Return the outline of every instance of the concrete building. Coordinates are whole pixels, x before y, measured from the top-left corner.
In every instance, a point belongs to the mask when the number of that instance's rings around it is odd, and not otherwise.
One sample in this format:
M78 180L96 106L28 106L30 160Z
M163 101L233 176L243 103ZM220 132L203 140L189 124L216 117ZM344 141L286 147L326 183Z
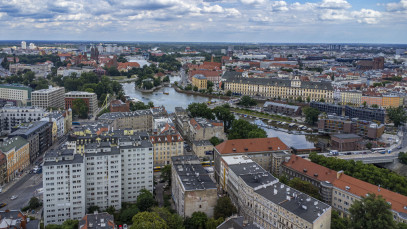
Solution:
M92 93L80 91L70 91L72 92L65 93L65 109L69 109L72 108L74 100L79 99L83 100L86 104L88 108L88 114L92 115L96 115L96 113L98 110L98 102L96 93Z
M364 145L360 144L362 143L362 139L363 138L358 135L354 134L337 134L331 136L331 149L341 151L339 152L347 151L351 151L360 150L364 149Z
M95 71L95 68L87 66L82 66L84 67L60 67L57 69L57 73L58 77L60 75L64 77L71 76L69 75L76 74L77 77L80 77L82 73L93 72Z
M130 112L130 103L131 102L127 101L125 103L120 100L114 100L112 101L111 101L109 109L110 109L110 112Z
M291 179L297 177L310 183L319 188L323 201L329 204L343 216L349 216L349 209L353 202L371 193L382 196L391 206L391 210L393 214L393 218L398 222L407 223L407 208L406 210L407 197L380 187L349 176L342 171L338 172L304 159L293 154L291 158L282 164L283 174Z
M50 87L49 89L45 89L39 90L32 92L32 105L36 107L39 107L47 109L48 108L62 108L62 110L65 106L65 88L63 87Z
M198 90L206 90L207 88L207 80L205 76L203 75L198 74L193 76L192 77L192 84L193 86L198 88Z
M184 154L184 140L180 134L174 129L167 124L167 127L164 127L164 130L160 131L156 131L151 134L149 138L153 146L154 154L154 166L160 166L169 165L171 162L171 157L175 156L179 156Z
M324 133L338 133L351 134L355 134L369 138L374 139L380 138L384 132L385 127L384 124L378 124L374 122L368 121L360 120L356 118L350 119L346 117L342 117L330 115L326 116L320 115L318 122L318 128L319 132Z
M113 216L105 212L100 213L96 212L92 213L90 213L85 215L79 222L78 229L86 229L90 228L101 229L115 229L115 225L114 218Z
M208 120L208 119L196 117L189 120L189 129L188 136L190 141L208 140L215 136L216 137L220 139L226 140L227 138L225 133L224 132L224 126L222 121Z
M202 166L197 156L193 155L186 155L184 156L180 156L172 157L172 177L171 181L172 195L177 213L183 217L191 217L194 212L200 211L205 213L209 217L213 217L215 207L217 200L217 189L215 184L211 179L206 171Z
M206 140L201 140L199 141L193 141L192 144L192 150L196 156L197 156L201 159L206 158L213 159L213 155L214 147L210 141Z
M21 101L22 105L26 106L31 104L31 98L32 88L26 86L14 84L1 84L0 87L0 99L11 100Z
M122 171L121 166L121 157L119 147L112 147L109 142L103 142L101 143L90 143L85 146L84 160L86 171L86 184L85 188L86 206L87 210L91 206L97 206L101 209L106 209L112 205L118 211L121 207L121 175Z
M330 206L311 197L303 193L289 187L279 182L279 180L272 175L246 156L223 156L221 159L221 175L222 179L220 183L222 190L230 196L232 201L238 208L239 215L243 216L248 223L252 223L260 228L326 228L330 228L331 220L331 208Z
M363 95L361 99L362 104L366 102L367 105L370 106L376 105L381 108L396 108L404 105L404 97L397 95L391 95L373 96Z
M291 152L290 148L286 145L277 137L267 138L243 139L228 140L216 146L214 152L215 172L215 176L218 182L221 171L220 163L222 155L223 156L229 155L234 156L245 155L257 163L263 168L268 171L271 171L272 165L272 154L277 152L286 151Z
M26 48L27 50L27 46L25 41L22 41L21 44L21 49L25 50Z
M153 121L153 113L149 110L139 110L132 112L124 112L106 113L100 116L97 120L105 121L109 122L114 129L130 129L138 131L149 131L152 129Z
M85 174L86 174L83 156L79 154L74 154L74 150L65 149L63 150L54 150L50 151L44 156L43 171L43 189L44 225L53 224L61 224L68 219L79 220L85 215L86 209L86 202L85 189L86 185L85 180Z
M29 123L41 120L47 113L45 109L41 108L31 107L18 107L6 106L0 109L0 131L4 134L10 133L13 127L17 126L23 123Z
M63 115L63 112L54 112L50 113L45 117L40 120L43 121L47 121L52 123L53 127L56 126L57 128L56 135L53 130L53 139L55 139L55 137L59 138L63 136L66 132L65 127L65 119ZM54 140L53 141L54 143Z
M253 78L230 76L222 83L225 83L225 91L229 90L233 93L242 95L259 96L268 98L295 99L300 97L304 100L308 98L312 101L318 101L323 99L327 102L333 102L333 89L330 82L320 82L302 81L296 76L293 80L274 78Z
M268 102L265 102L263 106L263 110L266 112L270 112L277 113L285 115L293 116L297 116L301 115L301 107L299 106L290 105L286 104L279 103L267 101Z
M52 69L54 66L54 64L50 61L46 61L46 62L33 65L29 64L19 64L21 63L11 64L9 65L9 69L12 74L16 74L25 70L29 70L35 73L35 76L38 78L45 77L49 74L50 74Z
M342 114L343 107L339 105L332 104L319 102L312 101L309 106L317 109L321 112L323 112L329 114L334 114L339 116L343 115Z
M365 108L361 107L357 107L345 106L345 116L347 116L350 118L357 118L361 120L372 121L378 121L382 123L383 125L386 121L386 111L385 109Z
M29 151L29 143L23 138L18 136L16 137L12 137L4 141L0 146L0 153L2 153L6 156L7 164L7 182L9 182L22 173L22 170L26 168L30 164Z
M341 104L344 105L354 105L359 106L361 105L362 93L361 91L342 91L341 94Z

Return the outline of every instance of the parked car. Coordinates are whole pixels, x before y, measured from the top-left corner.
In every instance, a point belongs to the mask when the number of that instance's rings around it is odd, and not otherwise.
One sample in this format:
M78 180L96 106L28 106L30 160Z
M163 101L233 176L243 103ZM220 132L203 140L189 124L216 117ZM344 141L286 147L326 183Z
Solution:
M17 195L13 195L13 197L12 195L10 199L13 200L17 199L18 196Z
M0 203L0 208L2 208L6 206L8 204L4 203Z
M123 227L123 229L128 229L128 228L127 224L124 224Z

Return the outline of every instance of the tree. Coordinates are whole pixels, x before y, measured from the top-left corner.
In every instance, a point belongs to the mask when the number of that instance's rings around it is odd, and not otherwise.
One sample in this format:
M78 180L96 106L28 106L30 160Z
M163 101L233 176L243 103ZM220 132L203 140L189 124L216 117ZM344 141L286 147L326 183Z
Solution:
M91 205L93 206L89 206L87 210L89 211L86 211L90 214L91 214L97 211L98 212L100 212L100 210L99 206Z
M171 183L171 165L165 165L161 170L161 176L160 174L161 179L165 180L163 181L168 181L170 185Z
M398 156L398 160L402 163L405 164L407 164L407 153L401 152L400 152Z
M305 193L315 198L320 200L322 199L320 194L319 193L319 189L310 183L311 182L304 181L299 178L294 178L288 182L288 185L293 188Z
M372 147L372 143L370 142L366 143L365 145L367 149L371 149Z
M226 93L226 96L232 96L232 93L229 89Z
M218 106L213 109L213 112L218 120L222 120L224 124L224 131L227 132L230 128L232 124L232 123L235 119L235 117L230 111L230 109L224 106Z
M308 103L311 101L310 97L309 95L306 99Z
M62 223L62 229L77 229L78 227L79 222L78 220L68 219L66 220Z
M88 111L89 109L86 103L83 99L74 99L72 103L72 107L73 115L78 115L79 117L84 119L88 117Z
M158 214L166 223L168 228L171 229L184 229L183 223L184 224L182 217L175 213L171 213L168 209L169 208L159 207L154 207L153 209L152 207L152 212L154 212Z
M320 113L318 109L310 107L306 107L301 111L304 113L306 120L307 123L311 125L315 125L313 124L318 121L318 117L319 113Z
M326 99L322 98L321 97L320 102L325 102L325 100Z
M262 129L257 126L257 125L249 123L248 121L241 119L237 119L239 120L234 120L232 124L232 127L229 132L228 139L238 139L259 138L265 138L267 137L267 133Z
M297 102L302 102L303 101L301 96L300 96L296 98Z
M194 86L193 89L193 91L197 92L198 91L198 87L196 86Z
M41 206L41 204L38 198L36 197L32 197L29 202L29 205L28 205L30 209L35 209Z
M151 101L149 102L148 103L148 107L150 108L154 107L154 103Z
M141 110L145 110L151 108L143 103L144 102L138 101L140 102L131 102L130 105L130 110L132 111Z
M379 107L378 104L374 104L370 107L374 108L378 108Z
M362 200L356 200L349 209L350 214L350 218L351 224L353 228L371 228L382 229L395 228L395 224L391 211L391 205L381 196L377 196L372 193L367 196L362 196Z
M237 209L236 208L232 203L229 197L225 196L218 199L214 209L214 219L225 218L229 217L232 215L237 213Z
M152 83L149 81L144 81L143 84L143 88L147 90L152 89L154 87L153 83Z
M224 141L215 136L214 136L208 141L212 142L210 143L215 146L223 142Z
M143 189L139 191L141 192L140 193L137 198L136 204L139 210L142 211L146 211L148 210L155 205L156 205L156 202L153 196L148 190L144 189Z
M163 82L170 82L170 79L168 75L167 75L163 78Z
M194 212L191 217L187 217L185 220L185 225L186 229L204 229L205 227L205 225L208 219L207 215L203 212L197 211L199 212Z
M367 102L365 100L363 103L363 107L367 107Z
M115 210L114 206L108 206L110 207L106 208L106 212L112 215L115 213L116 209Z
M140 212L135 215L132 219L133 223L130 229L168 229L166 222L155 212L148 212L144 211L146 212Z
M121 210L118 219L119 217L119 221L123 224L128 224L129 226L132 222L132 217L138 213L139 211L139 210L135 204L128 205L124 204L123 204L124 206Z
M406 112L402 107L397 107L399 108L391 108L387 109L388 116L389 118L394 124L397 127L401 125L407 121L407 117Z
M211 81L207 81L207 89L209 89L213 87L214 85L215 84Z
M349 220L347 217L341 218L343 217L340 217L338 212L334 210L333 210L331 214L331 229L346 229L351 228Z
M215 229L221 224L224 222L224 219L221 217L215 220L214 218L212 218L208 219L205 225L205 229Z
M209 119L214 119L214 115L212 114L212 110L204 103L192 103L190 104L189 104L187 109L192 117L201 117Z
M241 98L238 104L246 107L254 106L258 103L256 101L249 96L245 96L241 97Z

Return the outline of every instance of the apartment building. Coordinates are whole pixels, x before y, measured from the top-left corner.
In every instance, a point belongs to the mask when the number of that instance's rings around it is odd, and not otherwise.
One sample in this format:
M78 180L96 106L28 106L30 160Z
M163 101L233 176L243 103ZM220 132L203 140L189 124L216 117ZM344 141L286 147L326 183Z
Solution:
M319 132L326 133L338 133L351 134L355 134L366 137L372 139L376 139L381 137L384 132L385 127L384 124L378 124L374 122L368 121L360 120L356 118L349 119L348 117L342 117L330 115L326 116L320 115L318 122L318 128Z
M383 125L386 121L386 111L385 109L375 108L353 107L349 106L345 106L345 116L347 116L350 118L357 118L361 120L372 121L378 121L382 123Z
M198 74L193 76L192 77L192 84L193 86L198 88L198 90L206 90L207 88L207 78L203 75Z
M193 141L192 144L192 150L196 156L197 156L200 158L208 158L212 159L213 157L213 155L214 147L210 141L206 140L203 140L199 141Z
M65 149L61 150L51 150L44 156L43 171L43 187L44 225L53 224L61 224L68 219L79 220L85 215L86 209L86 194L85 190L86 185L85 178L86 171L83 156L79 154L74 154L74 151L69 149Z
M65 94L65 88L63 87L51 87L47 89L43 89L32 92L32 96L31 101L33 106L47 109L48 108L53 108L57 109L59 108L64 109L65 105L65 100L64 102Z
M186 155L182 156L176 156L171 158L172 172L171 186L172 190L172 195L177 213L183 217L191 217L194 212L200 211L205 213L209 217L213 217L215 207L217 200L217 189L215 184L211 179L206 171L201 164L197 156L193 155Z
M283 174L291 179L297 177L310 183L319 188L322 197L324 202L331 205L335 210L339 211L342 216L349 216L349 209L353 202L371 193L382 196L387 202L391 204L391 210L393 214L393 218L398 222L407 223L407 197L402 195L380 187L349 176L342 171L335 171L302 158L295 155L292 155L289 160L286 161L281 165Z
M174 129L169 129L165 128L166 130L158 132L153 132L149 138L153 146L154 154L154 166L160 166L169 165L171 162L171 157L175 156L179 156L184 154L184 140L180 134Z
M130 129L138 131L151 131L153 124L153 115L151 110L140 110L132 112L124 112L106 113L100 116L97 120L109 122L114 129Z
M223 156L221 159L221 175L222 179L220 183L221 188L226 194L230 196L232 201L238 208L239 215L243 216L246 221L260 228L313 228L317 229L322 228L330 228L331 220L331 208L330 206L279 182L280 181L252 160L246 156L240 156Z
M29 70L33 72L34 72L36 77L45 77L52 72L51 71L51 70L54 65L51 61L46 61L46 62L33 65L29 64L19 64L21 63L11 64L9 65L9 69L12 74L16 74L25 70Z
M282 151L286 151L291 152L290 148L286 145L277 137L270 138L243 139L228 140L216 146L214 150L215 173L215 177L219 182L219 177L221 172L220 161L221 157L228 155L234 156L245 155L257 163L263 168L268 171L271 171L272 165L272 154L277 153Z
M47 114L46 117L42 118L41 121L47 121L52 123L53 127L56 126L57 130L56 129L56 134L53 133L54 137L56 135L57 139L58 138L62 137L65 133L66 132L65 129L66 125L65 121L65 117L63 116L63 112L54 112L50 113Z
M0 99L21 101L22 105L26 106L31 104L31 98L32 88L30 87L25 86L16 84L1 84L0 87Z
M379 107L383 108L387 108L403 106L404 102L404 97L403 97L396 95L391 95L373 96L363 95L361 99L362 104L366 102L367 105L369 106L376 105Z
M267 101L268 102L265 102L263 106L263 110L266 112L270 112L277 113L285 115L293 116L297 116L301 115L301 107L299 106L285 104Z
M269 98L294 99L300 97L304 100L308 98L312 101L319 101L322 99L328 102L333 102L333 88L330 82L323 82L301 81L297 75L293 80L274 78L254 78L230 76L223 82L225 85L224 90L227 91L229 90L233 93L242 95L259 96Z
M2 186L7 183L7 178L8 180L7 173L7 158L5 154L4 153L0 153L0 185Z
M361 104L362 93L363 92L354 90L355 91L342 91L341 94L341 104L344 105L353 105L360 106Z
M225 133L224 132L224 126L222 121L209 120L204 118L197 117L189 120L189 129L188 136L190 141L208 140L215 136L216 137L220 139L226 140L227 138Z
M29 151L29 143L23 138L18 136L16 137L12 137L6 140L0 144L0 153L4 154L6 158L7 164L7 176L6 181L9 182L22 173L23 170L30 164Z
M6 106L2 108L0 108L0 131L4 134L6 134L11 132L13 127L17 126L23 123L29 123L33 122L38 121L42 118L47 114L46 110L42 108L30 107L20 107Z
M109 142L104 142L100 143L90 143L85 146L84 160L86 171L86 191L85 196L86 208L93 206L97 206L101 209L106 209L112 205L118 211L121 207L121 163L121 157L119 147L112 147Z
M96 115L96 113L98 110L98 102L96 93L92 93L80 91L70 91L72 92L65 93L65 109L67 109L72 108L74 100L79 99L83 100L86 104L88 108L88 114L92 115Z
M332 104L319 102L312 101L311 103L310 101L310 107L312 107L319 110L321 112L329 114L337 114L335 115L341 116L342 114L343 107L339 105Z

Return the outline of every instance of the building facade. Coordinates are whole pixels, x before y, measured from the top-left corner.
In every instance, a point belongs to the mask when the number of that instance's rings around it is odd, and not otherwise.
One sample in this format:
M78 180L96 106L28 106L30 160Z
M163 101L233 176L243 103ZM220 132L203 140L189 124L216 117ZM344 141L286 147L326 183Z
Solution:
M32 88L25 86L21 85L9 84L1 84L0 87L0 99L21 101L22 105L26 106L31 104L31 98Z
M341 94L341 104L344 105L353 105L360 106L361 104L362 92L360 91L342 91Z
M29 123L41 120L47 113L45 109L41 108L31 107L14 107L6 106L2 108L0 108L0 131L4 134L6 134L11 132L13 127L17 126L23 123Z
M16 136L18 137L12 137L4 141L0 146L0 153L2 153L6 156L7 164L7 182L11 181L19 175L20 175L25 168L29 166L30 162L29 153L29 144L24 138Z
M332 104L319 102L312 101L311 103L310 101L310 107L317 109L321 112L323 112L329 114L334 114L340 116L341 116L343 111L343 107L339 105Z
M63 87L52 87L48 89L43 89L32 92L32 105L36 107L39 107L47 109L48 108L59 108L64 109L65 105L65 100L64 102L65 94L65 88Z
M197 74L192 77L192 84L193 86L198 88L198 90L206 90L207 88L207 80L205 76L203 75L201 75Z
M301 107L299 106L285 104L267 101L268 102L265 102L263 106L263 110L266 112L270 112L277 113L285 115L293 116L297 116L301 115Z
M153 115L151 111L149 110L137 110L139 111L129 112L124 112L106 113L100 116L98 120L110 122L112 127L115 129L129 129L141 131L149 131L152 129L153 123Z
M350 118L357 118L361 120L372 121L378 121L383 124L386 122L386 110L384 109L377 109L371 108L357 107L345 106L345 116L347 116Z
M171 157L175 156L179 156L184 154L184 140L181 135L177 132L164 132L162 133L158 133L154 134L154 133L150 136L150 140L153 146L154 154L154 166L160 166L169 165L171 162Z
M198 117L190 119L189 124L188 136L190 141L208 140L215 136L216 137L220 139L226 140L227 138L225 133L224 132L224 126L222 121L209 120L204 118L199 118Z
M88 114L95 115L98 110L98 102L96 93L92 93L80 91L70 91L72 92L65 93L65 109L67 109L72 108L74 100L79 99L83 100L86 104L88 108Z

